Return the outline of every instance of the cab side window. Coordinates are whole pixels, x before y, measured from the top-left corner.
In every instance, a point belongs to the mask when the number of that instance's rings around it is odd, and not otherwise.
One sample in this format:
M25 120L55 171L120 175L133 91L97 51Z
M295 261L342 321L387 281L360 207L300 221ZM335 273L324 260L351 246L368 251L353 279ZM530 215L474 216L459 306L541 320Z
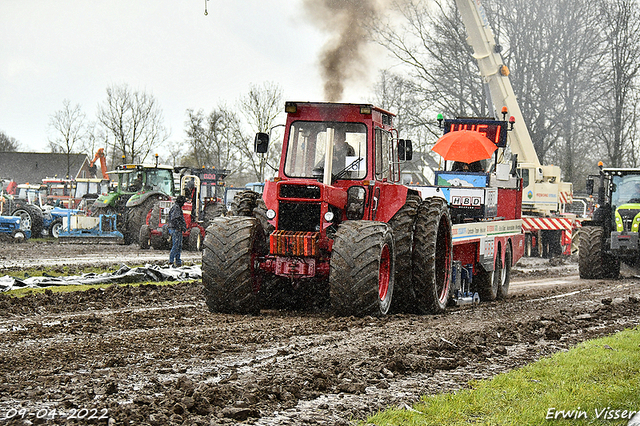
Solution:
M379 128L375 129L375 176L377 180L389 179L390 170L389 157L391 137L389 133Z

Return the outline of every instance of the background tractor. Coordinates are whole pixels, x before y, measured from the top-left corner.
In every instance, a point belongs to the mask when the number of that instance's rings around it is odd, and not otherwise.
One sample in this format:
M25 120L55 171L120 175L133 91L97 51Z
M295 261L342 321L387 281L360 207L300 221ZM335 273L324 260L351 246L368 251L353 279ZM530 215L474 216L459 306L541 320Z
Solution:
M215 218L226 214L226 209L221 197L224 190L224 180L228 174L229 170L210 168L193 169L181 168L181 173L179 194L183 195L188 199L182 209L187 226L187 230L183 234L183 243L188 250L195 251L200 251L205 234L205 230ZM169 211L175 199L173 197L156 202L146 219L146 223L140 227L139 236L140 247L144 249L151 247L155 249L169 248L171 244L170 236L167 228Z
M115 189L98 197L91 208L91 216L108 215L117 215L118 230L123 234L125 244L138 243L140 229L145 223L148 215L156 203L161 200L167 200L176 193L174 182L174 168L170 166L133 164L119 165L115 170L108 172L112 179L118 181Z
M635 267L640 264L640 246L638 233L640 224L640 169L614 168L604 168L601 163L599 176L590 176L587 181L587 192L592 195L595 184L594 178L599 179L597 206L591 219L583 221L580 235L579 256L579 269L581 278L615 278L619 275L621 261Z

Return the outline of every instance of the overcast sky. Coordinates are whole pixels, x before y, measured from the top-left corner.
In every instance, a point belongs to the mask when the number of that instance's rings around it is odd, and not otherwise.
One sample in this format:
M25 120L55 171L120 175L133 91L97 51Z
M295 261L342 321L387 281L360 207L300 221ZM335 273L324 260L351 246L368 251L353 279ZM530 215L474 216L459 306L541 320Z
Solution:
M319 74L318 55L327 37L305 18L301 0L210 0L207 4L209 15L204 15L204 0L108 0L98 1L76 0L0 0L0 130L19 141L24 150L47 152L50 115L63 108L63 99L68 99L72 106L79 104L89 120L96 120L97 104L105 102L107 86L124 84L150 93L157 99L173 141L184 140L185 111L189 108L209 112L222 101L231 106L250 89L248 85L272 82L282 86L286 100L323 101L323 85ZM370 79L361 79L361 87L347 86L343 102L363 102L371 98L369 90L376 73L372 72Z

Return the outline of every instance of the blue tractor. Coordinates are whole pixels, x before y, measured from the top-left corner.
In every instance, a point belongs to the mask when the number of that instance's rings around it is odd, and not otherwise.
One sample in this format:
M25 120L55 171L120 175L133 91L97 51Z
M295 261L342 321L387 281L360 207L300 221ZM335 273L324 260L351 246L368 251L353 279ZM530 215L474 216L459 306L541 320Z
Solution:
M20 226L20 217L14 216L0 216L0 235L5 236L11 237L14 241L19 242L25 241L31 237L31 233L30 230L22 230Z

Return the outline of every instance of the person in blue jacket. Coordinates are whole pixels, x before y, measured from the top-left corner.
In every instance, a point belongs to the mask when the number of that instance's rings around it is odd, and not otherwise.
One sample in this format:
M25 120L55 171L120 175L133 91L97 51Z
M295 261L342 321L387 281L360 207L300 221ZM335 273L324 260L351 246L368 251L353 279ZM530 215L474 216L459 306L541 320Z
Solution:
M172 240L172 247L170 252L169 261L172 264L176 267L182 266L181 256L183 233L187 229L185 220L183 215L182 208L186 201L185 196L179 195L169 212L168 224L170 233Z

